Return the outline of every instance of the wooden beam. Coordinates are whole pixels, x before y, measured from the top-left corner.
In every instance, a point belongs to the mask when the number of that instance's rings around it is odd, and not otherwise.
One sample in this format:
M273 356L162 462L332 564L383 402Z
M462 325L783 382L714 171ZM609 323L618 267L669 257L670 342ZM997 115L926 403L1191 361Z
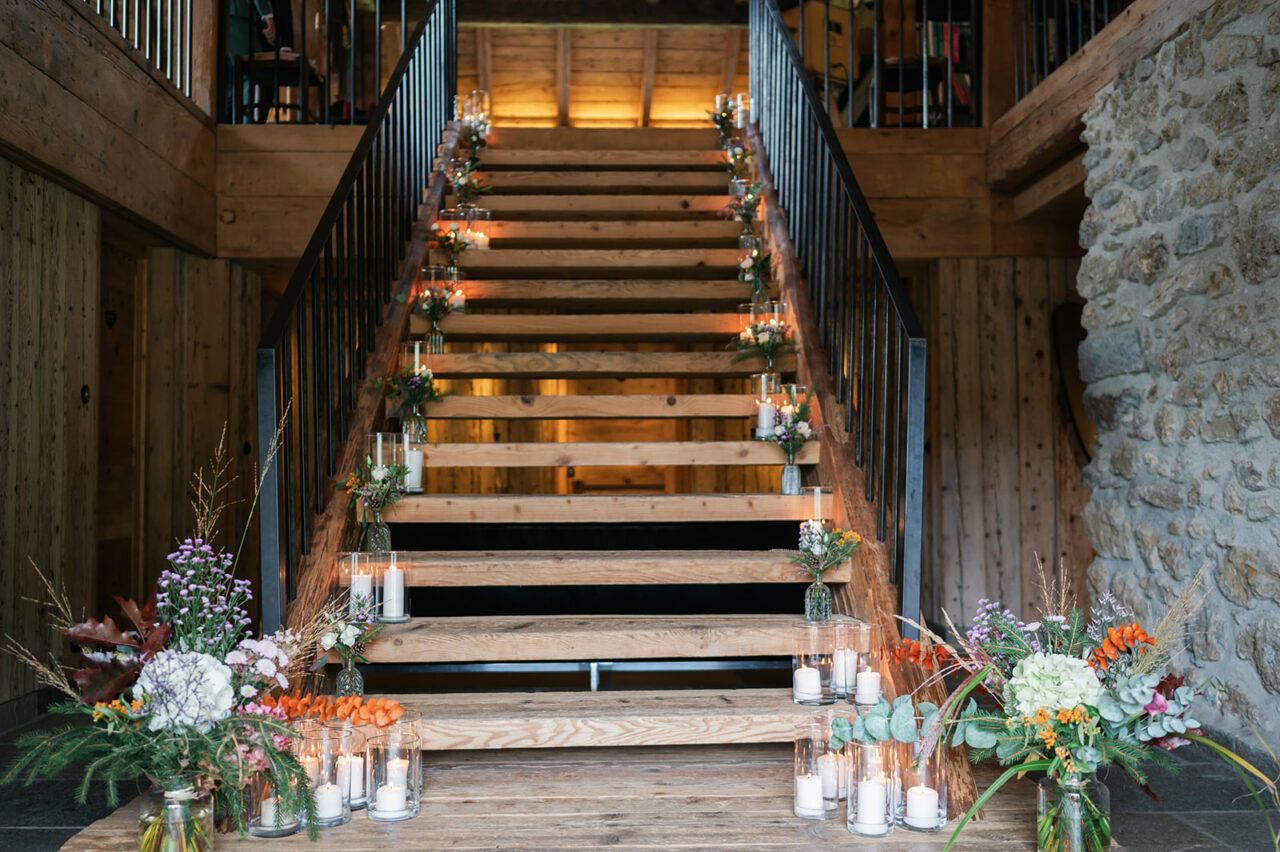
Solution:
M1085 111L1091 106L1099 90L1114 80L1120 71L1138 61L1177 34L1187 22L1213 5L1214 0L1136 0L1048 77L992 124L987 173L988 184L999 190L1010 191L1072 151L1078 145Z
M741 33L735 30L725 32L725 47L721 77L722 83L721 92L728 95L732 95L738 66L741 41Z
M451 313L441 322L441 329L450 342L473 340L493 341L528 340L561 342L638 340L649 341L723 341L731 339L743 329L744 321L736 314L687 313L669 314L499 314ZM411 327L411 333L425 333L427 329L424 319L420 327Z
M722 466L776 465L782 462L781 452L769 441L659 441L638 443L622 442L452 443L425 444L425 468L492 467L508 468L527 467L579 467L602 466L633 467L684 465ZM817 464L817 444L809 442L796 454L796 464L806 465Z
M431 419L656 419L679 418L733 418L750 416L755 413L755 396L750 394L649 395L641 394L619 395L507 396L448 396L430 404L428 411Z
M658 30L645 30L642 59L641 86L641 109L640 126L645 127L649 126L654 89L657 56L658 38Z
M571 31L566 28L559 28L556 33L556 53L557 125L562 126L569 126L571 79Z
M492 58L491 41L492 30L485 28L479 28L475 30L476 45L475 43L476 54L477 84L479 89L492 93Z
M623 245L636 241L668 243L673 247L688 246L692 242L720 241L726 244L735 244L742 229L739 223L728 221L700 220L682 222L677 229L669 222L647 220L573 221L498 220L488 222L488 234L494 242L518 240L535 241L542 246L561 241L613 242ZM506 247L500 244L494 248Z
M813 506L812 495L747 494L704 494L577 496L541 495L408 495L383 516L390 523L681 523L694 518L701 522L762 521L801 521L811 518ZM834 504L828 491L822 495L823 517L830 517Z
M786 583L808 582L807 576L796 569L782 551L698 550L690 551L627 550L617 551L399 551L396 557L408 587L494 587L517 586ZM845 582L851 573L847 562L823 575L827 583ZM349 586L349 575L342 576L340 585Z
M1074 199L1077 206L1084 201L1083 189L1086 173L1083 163L1085 153L1083 151L1066 162L1055 168L1021 190L1013 199L1013 211L1015 219L1024 219L1066 200Z
M518 616L415 618L404 624L390 624L368 644L366 656L370 662L456 662L526 660L584 660L654 658L694 658L790 655L796 617L788 615L707 615L677 616L626 615Z
M710 150L719 152L719 138L714 128L657 128L613 129L555 127L526 128L518 127L496 127L491 135L489 151L501 148L559 150L577 148L595 150Z
M611 28L623 26L745 26L747 22L746 5L738 0L648 0L644 2L602 3L597 0L468 0L459 7L459 26L603 26Z
M761 372L764 366L762 359L754 358L734 363L735 352L599 352L509 353L438 354L431 357L431 368L438 378L466 379L473 378L564 378L689 377L742 377ZM779 373L792 373L795 368L795 357L789 355L778 358L776 368Z

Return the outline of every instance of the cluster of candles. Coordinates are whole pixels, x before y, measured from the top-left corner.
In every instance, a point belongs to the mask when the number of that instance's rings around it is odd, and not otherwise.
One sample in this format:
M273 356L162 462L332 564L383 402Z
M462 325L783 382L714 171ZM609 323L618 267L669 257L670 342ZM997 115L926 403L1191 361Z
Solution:
M895 826L915 831L934 832L942 830L947 823L945 761L940 751L921 757L909 746L892 742L869 743L851 742L838 751L830 748L831 722L835 715L829 711L807 719L798 727L795 740L794 814L802 819L825 820L838 818L841 801L846 805L846 826L852 834L871 837L882 837L892 832Z
M425 454L411 439L409 433L406 431L397 433L390 432L374 433L366 437L366 454L373 462L371 473L377 481L388 475L391 467L403 467L407 470L404 480L405 491L417 492L422 490L422 477Z
M455 119L461 123L468 125L479 124L487 128L490 124L491 102L490 93L486 90L473 90L467 96L455 95Z
M307 774L315 807L315 826L325 828L345 824L350 820L352 811L364 808L369 818L376 821L401 821L418 815L421 779L419 739L415 731L418 714L407 709L397 722L388 728L380 728L377 735L368 735L365 729L339 722L323 725L310 720L298 723L300 735L296 745L299 761ZM262 837L282 837L298 832L306 816L286 808L284 801L268 782L259 778L251 787L248 826L251 834Z
M848 703L866 707L878 704L882 696L882 677L879 670L880 656L878 627L847 616L837 616L828 622L802 622L796 625L793 649L793 699L797 704L814 705L834 704L838 698L845 698ZM815 488L815 503L821 498Z
M733 109L734 113L734 123L737 128L745 128L747 122L750 118L750 101L748 93L740 92L735 96ZM715 107L717 112L723 111L729 104L731 98L727 93L716 94Z
M400 623L408 620L405 593L405 572L399 564L396 550L383 553L351 552L339 555L339 572L341 577L349 583L350 611L354 613L360 605L367 609L372 602L372 610L378 620L391 623Z

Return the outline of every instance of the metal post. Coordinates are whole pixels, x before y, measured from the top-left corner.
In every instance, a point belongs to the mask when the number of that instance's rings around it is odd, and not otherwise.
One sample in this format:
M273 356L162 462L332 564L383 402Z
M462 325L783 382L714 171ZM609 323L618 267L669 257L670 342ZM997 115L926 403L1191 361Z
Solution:
M262 484L259 501L260 569L259 605L264 634L274 633L284 625L286 608L286 574L281 552L280 495L280 480L278 464L271 454L279 423L276 350L259 348L256 357L258 428L258 455Z

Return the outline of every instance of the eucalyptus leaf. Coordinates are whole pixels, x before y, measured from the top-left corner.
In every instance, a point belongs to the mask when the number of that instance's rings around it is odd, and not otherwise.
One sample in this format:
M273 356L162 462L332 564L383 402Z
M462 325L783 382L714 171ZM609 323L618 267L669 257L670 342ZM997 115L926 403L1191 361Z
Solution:
M890 728L893 739L902 743L914 743L919 737L914 709L909 701L899 704L895 702L896 706L891 718Z
M996 746L999 741L997 734L993 731L988 731L976 725L970 724L967 729L965 738L968 745L973 748L978 749L988 749Z
M892 736L890 726L890 720L882 716L868 716L866 719L866 731L871 741L878 742L883 742L889 740Z
M854 739L861 742L868 742L868 737L864 717L858 715L853 721L851 727L851 734Z
M1102 717L1113 723L1120 723L1125 719L1126 715L1123 709L1117 701L1109 694L1104 694L1098 701L1098 709Z

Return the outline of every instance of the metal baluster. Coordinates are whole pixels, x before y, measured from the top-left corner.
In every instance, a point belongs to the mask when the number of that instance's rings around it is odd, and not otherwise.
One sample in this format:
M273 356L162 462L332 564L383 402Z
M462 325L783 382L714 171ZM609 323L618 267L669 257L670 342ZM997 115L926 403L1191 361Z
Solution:
M884 290L884 283L882 280L881 299L883 307L880 332L880 371L877 400L880 420L878 429L879 447L879 467L875 484L879 492L878 537L883 541L886 535L885 520L885 506L886 482L889 473L888 464L888 417L889 407L887 398L889 377L889 363L890 349L889 331L891 308Z
M830 93L830 0L823 0L823 60L824 64L823 87L823 110L829 110L831 102Z

